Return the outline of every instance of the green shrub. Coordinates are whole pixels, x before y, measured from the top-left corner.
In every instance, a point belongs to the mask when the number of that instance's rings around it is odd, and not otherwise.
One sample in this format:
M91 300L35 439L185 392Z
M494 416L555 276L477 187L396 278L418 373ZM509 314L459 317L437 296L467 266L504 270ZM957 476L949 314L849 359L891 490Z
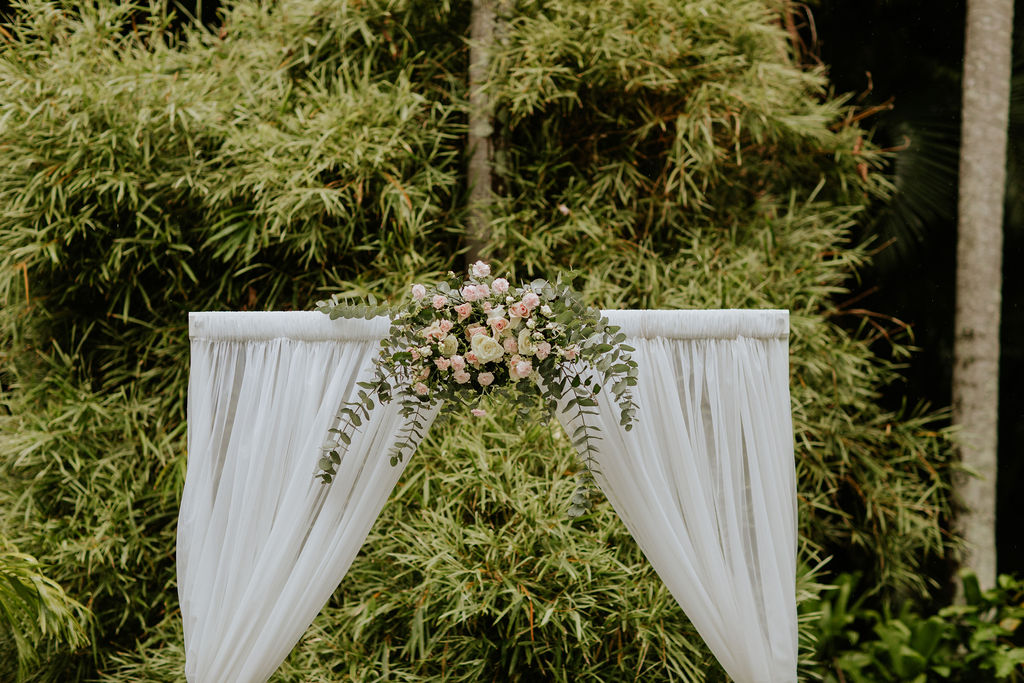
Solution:
M183 476L188 310L308 308L327 291L394 297L413 280L459 269L465 206L464 156L467 3L411 0L235 2L214 32L186 24L174 38L160 9L103 1L82 6L30 0L0 43L0 406L0 530L53 569L53 577L94 611L93 652L56 653L38 668L36 680L153 680L180 679L181 647L174 579L174 524ZM575 268L588 301L609 308L775 307L792 310L792 385L803 560L863 572L864 587L882 603L929 590L928 565L946 552L950 447L934 413L883 411L876 403L878 387L895 380L904 348L892 338L892 361L872 355L875 338L893 334L840 303L867 249L846 243L859 209L886 190L879 157L820 73L795 67L770 4L754 0L521 2L492 59L498 194L486 252L495 265L524 277ZM483 436L441 430L417 453L406 479L338 593L278 675L278 680L374 680L386 661L392 677L470 677L491 669L510 679L641 676L644 680L700 680L712 660L606 505L577 524L560 519L571 454L546 426L524 431L502 418Z
M808 610L819 613L818 659L825 668L825 683L848 681L856 683L951 681L962 683L981 681L1024 681L1024 629L1020 629L1024 613L1024 582L1007 575L1000 576L996 588L982 592L973 573L967 572L962 575L966 603L944 607L933 613L922 613L907 602L894 614L889 608L880 612L864 608L861 601L850 604L849 600L857 582L856 576L847 574L838 578L836 590L815 603L807 605Z
M70 598L58 584L43 574L39 563L35 558L19 552L0 536L0 680L25 680L32 666L39 664L40 649L56 644L78 648L89 643L84 625L91 616L87 608Z

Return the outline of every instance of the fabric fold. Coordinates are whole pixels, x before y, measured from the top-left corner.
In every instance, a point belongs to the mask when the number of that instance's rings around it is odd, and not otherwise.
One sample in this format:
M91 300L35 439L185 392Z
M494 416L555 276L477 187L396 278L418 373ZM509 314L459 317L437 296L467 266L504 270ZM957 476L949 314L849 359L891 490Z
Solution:
M392 467L386 455L405 422L396 403L377 407L354 437L330 486L315 478L321 445L338 407L356 393L356 381L368 380L379 340L301 341L256 333L253 341L193 339L189 397L189 460L179 519L177 547L179 590L185 636L187 680L196 683L265 681L271 676L340 583L406 465Z
M788 342L780 338L689 338L631 337L640 376L633 397L638 406L636 423L629 432L619 425L619 411L607 390L601 393L593 415L580 415L563 407L558 416L570 435L585 421L600 428L601 439L595 442L596 480L638 544L727 673L739 683L784 683L797 681L796 546L795 470L788 388Z

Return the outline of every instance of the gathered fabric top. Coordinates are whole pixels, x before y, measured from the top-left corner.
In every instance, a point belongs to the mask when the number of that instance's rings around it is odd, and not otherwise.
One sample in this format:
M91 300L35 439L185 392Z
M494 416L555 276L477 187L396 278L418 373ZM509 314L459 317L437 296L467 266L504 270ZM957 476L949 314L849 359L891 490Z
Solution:
M193 312L189 314L189 335L192 340L259 341L282 338L304 341L362 340L379 340L388 334L390 319L382 315L372 319L332 319L316 310L291 312ZM710 339L758 338L762 339L787 338L789 333L789 310L722 309L716 310L602 310L612 325L621 326L621 331L631 338Z

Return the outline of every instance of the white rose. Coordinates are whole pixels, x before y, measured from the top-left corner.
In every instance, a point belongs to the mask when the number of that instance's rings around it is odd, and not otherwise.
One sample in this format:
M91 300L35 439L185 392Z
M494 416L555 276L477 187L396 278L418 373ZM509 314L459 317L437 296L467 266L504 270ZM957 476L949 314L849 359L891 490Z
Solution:
M471 339L471 350L480 363L487 363L495 361L503 357L504 353L504 349L500 343L491 337L485 334L478 334Z
M458 351L458 342L456 338L449 334L442 342L442 355L449 357L453 356Z
M533 355L535 352L535 344L531 336L530 330L524 329L519 333L517 342L518 344L519 353L526 355Z

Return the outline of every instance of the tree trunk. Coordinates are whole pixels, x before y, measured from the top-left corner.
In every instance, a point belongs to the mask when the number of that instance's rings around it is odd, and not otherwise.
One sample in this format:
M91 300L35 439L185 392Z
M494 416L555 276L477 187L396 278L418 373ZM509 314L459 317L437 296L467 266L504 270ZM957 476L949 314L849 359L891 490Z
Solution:
M470 32L469 93L470 107L468 121L468 145L470 154L467 170L467 179L469 187L469 212L467 264L475 262L480 256L481 252L489 237L490 207L492 202L492 153L491 136L493 129L493 111L489 96L482 91L489 64L489 51L493 43L495 31L497 0L473 0L471 11Z
M963 111L959 190L956 309L953 386L953 421L962 428L962 461L979 476L963 476L955 483L962 508L955 525L967 544L961 564L976 571L983 588L994 586L996 577L995 511L996 499L999 344L1002 252L1002 228L1012 48L1011 39L1013 0L968 0L963 81Z

